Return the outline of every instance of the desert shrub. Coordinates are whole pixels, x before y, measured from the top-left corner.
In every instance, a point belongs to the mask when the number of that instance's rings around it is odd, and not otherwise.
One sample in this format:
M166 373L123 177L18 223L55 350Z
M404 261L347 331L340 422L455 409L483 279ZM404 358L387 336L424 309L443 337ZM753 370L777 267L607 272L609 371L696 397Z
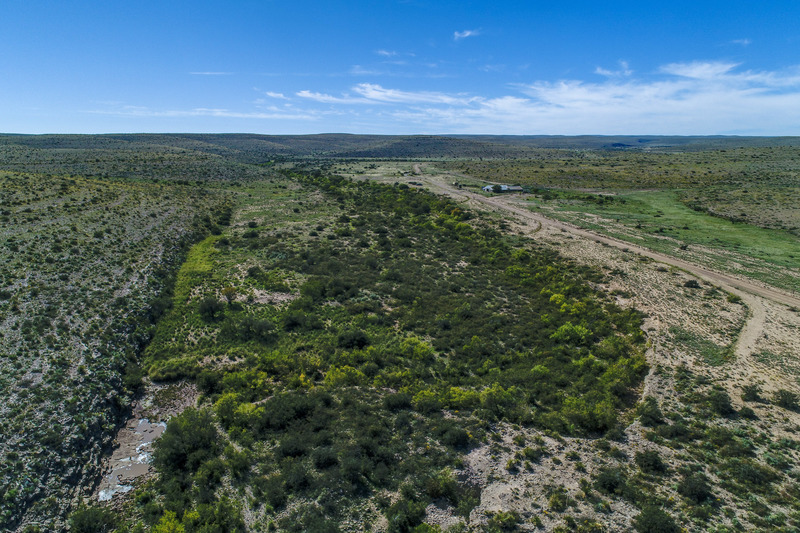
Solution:
M307 453L309 445L309 440L306 435L299 433L290 433L282 439L276 451L276 455L281 458L288 457L297 457L305 455Z
M412 405L412 395L405 393L395 393L393 394L389 394L384 397L383 402L384 406L391 411L396 411L410 409Z
M679 533L681 530L672 517L660 508L653 506L645 506L640 513L634 518L633 523L635 530L640 533Z
M775 480L778 476L776 472L768 467L746 458L734 458L727 461L725 465L725 469L735 481L745 487L757 489L765 486Z
M221 392L220 386L222 378L224 374L220 371L205 369L199 373L196 380L199 390L205 394L209 395Z
M559 487L552 491L548 498L548 506L550 510L560 513L566 510L570 502L569 496L563 487Z
M723 416L729 416L736 412L732 405L730 397L726 391L714 389L707 394L707 399L711 408L717 413Z
M635 457L635 462L644 473L653 474L661 474L667 471L667 465L662 460L658 452L654 450L649 450L641 452L636 452Z
M617 424L609 429L604 436L605 439L620 442L625 440L626 436L623 425Z
M794 392L783 389L780 389L774 393L772 403L780 407L794 411L798 410L799 405L798 400L798 395Z
M293 511L287 516L280 519L278 523L280 530L292 533L336 533L340 531L338 525L325 514L324 509L314 505L303 505Z
M202 503L207 503L212 502L215 495L215 491L226 472L226 465L220 458L215 457L201 464L194 477L194 482L198 491L198 501Z
M521 456L526 460L533 462L537 462L544 456L548 455L547 449L542 446L537 446L535 447L525 447L521 452Z
M243 318L238 325L238 333L241 339L246 341L253 340L264 342L271 340L274 327L270 321L265 319L259 319L247 316Z
M347 330L339 334L337 341L338 346L342 348L349 349L364 348L370 344L370 339L363 331L357 330Z
M711 486L708 479L703 473L697 472L684 475L678 486L678 493L680 494L695 504L701 504L711 499L712 495Z
M174 417L168 422L166 431L156 442L153 457L153 463L160 471L178 475L182 475L195 472L202 462L219 455L219 440L213 418L208 411L189 408L182 413Z
M223 304L218 299L209 296L202 299L198 308L199 312L203 318L209 321L213 321L219 318L224 309Z
M218 502L214 503L198 505L196 509L185 514L183 521L187 531L206 531L218 533L244 533L246 530L244 521L241 512L231 500L224 495Z
M682 420L677 420L672 425L666 424L658 426L655 430L656 434L664 438L681 442L688 442L697 439L699 435L698 431L689 426Z
M499 511L493 514L492 514L488 521L488 527L490 532L505 531L513 531L517 529L522 517L515 511Z
M741 397L743 401L752 402L756 402L761 400L760 393L761 393L761 389L758 385L754 384L748 384L742 387L742 393Z
M254 493L259 497L263 497L270 506L275 510L281 509L286 503L288 496L285 487L284 479L279 475L270 475L268 476L261 476L253 480Z
M627 476L621 468L615 467L610 468L602 468L595 478L594 485L597 490L603 493L614 496L625 496L628 491L628 481Z
M402 498L387 509L386 515L388 522L388 533L407 533L420 524L425 515L425 509L427 505L423 502L411 500L407 498Z
M424 480L423 484L425 492L431 499L447 498L452 504L457 504L460 490L457 482L451 470L445 469L432 476L428 477Z
M641 402L637 408L637 413L639 416L640 421L643 426L649 427L653 427L663 423L663 414L659 407L656 399L652 396L648 396Z
M70 531L78 533L109 533L115 530L117 523L116 513L109 509L99 507L82 505L69 516Z
M186 530L177 517L177 515L174 511L166 510L159 520L153 527L151 530L154 533L182 533Z
M423 390L415 394L412 400L412 404L415 410L424 414L430 414L439 411L442 406L438 396L433 391L427 390Z
M745 406L738 411L738 415L743 418L750 420L756 420L758 417L753 409L749 407Z
M312 454L312 459L316 468L322 470L333 467L338 465L339 461L338 457L334 449L328 446L324 446L315 449Z
M465 448L469 445L470 439L468 431L461 427L457 427L449 426L440 435L441 442L447 446L458 449Z

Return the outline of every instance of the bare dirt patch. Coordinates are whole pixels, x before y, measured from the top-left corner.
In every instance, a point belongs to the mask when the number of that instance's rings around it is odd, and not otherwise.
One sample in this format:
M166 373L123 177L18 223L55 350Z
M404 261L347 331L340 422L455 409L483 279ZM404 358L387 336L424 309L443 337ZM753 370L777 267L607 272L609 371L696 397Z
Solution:
M282 292L275 292L256 289L251 289L249 294L242 294L237 297L237 301L243 302L248 301L259 304L264 304L279 305L290 302L299 297L299 295L297 294Z
M162 435L166 428L166 421L186 408L197 404L198 391L193 384L183 382L172 384L157 384L149 382L141 398L134 403L131 416L119 431L114 441L114 450L111 456L105 458L103 467L104 475L95 492L96 499L100 501L112 501L116 496L130 492L133 488L153 474L151 463L152 459L153 443Z

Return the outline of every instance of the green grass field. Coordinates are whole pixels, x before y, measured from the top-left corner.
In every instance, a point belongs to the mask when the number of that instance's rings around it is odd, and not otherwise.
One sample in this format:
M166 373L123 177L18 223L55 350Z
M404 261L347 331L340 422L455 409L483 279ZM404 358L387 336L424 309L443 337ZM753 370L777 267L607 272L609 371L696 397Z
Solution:
M553 217L661 252L686 259L723 271L747 276L790 291L800 291L800 239L788 231L764 228L741 222L735 222L687 207L680 199L680 192L672 190L624 191L597 193L549 190L530 199L530 206Z

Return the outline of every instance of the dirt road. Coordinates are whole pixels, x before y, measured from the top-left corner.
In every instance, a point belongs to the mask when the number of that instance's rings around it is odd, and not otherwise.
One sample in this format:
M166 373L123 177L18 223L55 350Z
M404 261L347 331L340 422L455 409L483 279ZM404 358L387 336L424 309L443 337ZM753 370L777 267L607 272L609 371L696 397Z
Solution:
M632 243L606 236L537 214L522 206L514 204L518 201L518 196L484 196L450 185L444 178L424 176L420 165L414 165L414 171L431 190L489 209L513 214L529 225L534 222L538 227L548 227L613 247L626 250L681 269L742 298L749 310L749 317L738 338L735 348L736 356L745 356L753 353L757 340L764 332L765 306L761 298L790 307L800 308L800 298L750 280L715 271L702 266L650 250Z
M530 221L622 249L626 249L633 252L682 269L698 277L735 293L742 291L762 297L781 304L800 308L800 298L750 280L739 278L703 267L699 265L650 250L629 242L601 235L533 212L526 208L514 204L517 197L513 195L488 197L460 189L434 178L424 178L425 182L433 189L453 197L462 199L512 213L525 220Z

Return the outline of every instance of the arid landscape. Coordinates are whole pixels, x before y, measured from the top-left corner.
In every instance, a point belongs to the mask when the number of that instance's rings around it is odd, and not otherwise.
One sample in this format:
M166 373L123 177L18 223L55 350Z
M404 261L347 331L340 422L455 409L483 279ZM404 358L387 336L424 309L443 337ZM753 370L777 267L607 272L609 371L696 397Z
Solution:
M0 459L0 531L154 531L299 531L452 532L463 531L796 531L800 517L800 138L697 137L285 136L190 135L0 136ZM519 185L520 192L500 192L499 185Z

